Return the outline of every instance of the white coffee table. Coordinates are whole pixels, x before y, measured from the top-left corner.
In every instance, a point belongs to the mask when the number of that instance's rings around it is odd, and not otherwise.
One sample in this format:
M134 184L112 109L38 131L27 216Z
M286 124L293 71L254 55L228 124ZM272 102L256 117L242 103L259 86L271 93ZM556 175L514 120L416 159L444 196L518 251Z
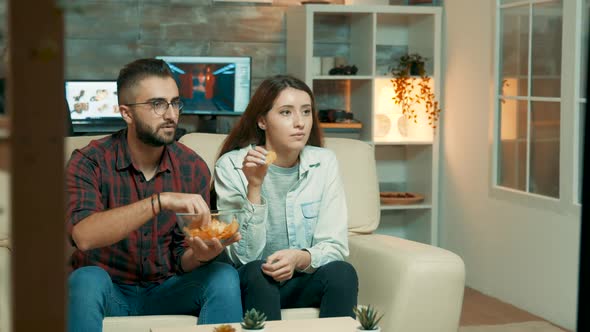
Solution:
M354 332L357 326L359 325L358 322L349 317L340 317L336 318L322 318L312 319L292 320L272 321L266 322L264 332L299 332L303 331L308 332ZM151 332L212 332L214 328L222 324L212 324L210 325L197 325L189 327L151 328ZM236 332L241 332L241 328L239 323L229 324L236 329Z

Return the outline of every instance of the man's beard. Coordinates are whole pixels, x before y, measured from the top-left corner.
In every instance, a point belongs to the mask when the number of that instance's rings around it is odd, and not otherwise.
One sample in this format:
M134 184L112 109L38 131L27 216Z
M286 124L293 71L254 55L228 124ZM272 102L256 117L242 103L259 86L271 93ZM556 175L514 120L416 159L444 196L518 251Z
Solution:
M150 127L143 122L137 120L136 125L136 134L139 140L145 144L155 147L159 147L170 144L174 142L174 134L170 137L156 134L161 127L160 125L156 130L152 131ZM163 126L173 124L171 121L162 125Z

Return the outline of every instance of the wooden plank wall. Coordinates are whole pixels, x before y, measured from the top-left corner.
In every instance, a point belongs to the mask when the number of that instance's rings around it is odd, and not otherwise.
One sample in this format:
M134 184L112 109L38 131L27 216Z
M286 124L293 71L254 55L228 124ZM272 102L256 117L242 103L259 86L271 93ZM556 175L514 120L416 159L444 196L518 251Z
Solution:
M239 5L228 3L213 3L209 0L159 1L139 0L100 1L77 1L78 7L70 10L66 17L66 77L86 79L93 78L116 78L119 69L125 64L137 58L165 55L179 56L194 55L211 55L222 56L251 55L253 60L253 84L271 74L285 72L285 18L286 4L294 0L286 0L284 5Z
M263 79L271 75L286 72L286 12L289 6L300 6L300 0L276 0L271 4L220 2L209 0L66 0L60 1L65 7L65 79L115 79L121 67L135 59L162 55L177 56L203 55L228 56L248 55L252 57L252 93ZM318 32L315 56L347 56L349 52L348 40L350 32L341 17L326 17L316 22ZM335 93L324 93L326 100L318 99L318 107L345 109L341 96L343 89L339 84L332 88ZM383 62L386 69L392 58L393 50L378 48L378 61ZM197 129L199 120L195 117L183 117L181 126L191 131ZM6 44L6 25L4 19L0 24L0 48ZM231 117L218 117L229 123L219 132L227 132L238 118ZM0 17L6 17L6 0L0 0ZM389 4L404 4L405 0L390 0ZM345 0L331 0L335 4L342 4Z
M225 56L250 55L253 60L253 89L263 79L271 74L284 73L286 69L285 14L288 6L300 5L300 0L274 0L272 5L266 4L219 2L208 0L66 0L61 2L66 6L65 23L65 53L66 79L116 79L119 70L123 65L137 58L165 55L221 55ZM6 28L4 19L0 27L0 48L5 45ZM0 17L5 17L7 0L0 0ZM342 4L345 0L332 0L333 3ZM391 0L391 4L404 3L398 0ZM333 54L347 51L341 48Z
M225 56L250 55L253 60L253 89L263 79L269 75L286 72L285 14L288 6L300 5L299 0L275 0L273 4L232 3L215 2L208 0L78 0L63 2L67 8L65 17L66 79L114 79L123 65L137 58L164 55L221 55ZM5 44L5 23L0 28L0 48ZM6 0L0 0L0 18L5 16ZM343 3L343 0L335 0L334 3Z

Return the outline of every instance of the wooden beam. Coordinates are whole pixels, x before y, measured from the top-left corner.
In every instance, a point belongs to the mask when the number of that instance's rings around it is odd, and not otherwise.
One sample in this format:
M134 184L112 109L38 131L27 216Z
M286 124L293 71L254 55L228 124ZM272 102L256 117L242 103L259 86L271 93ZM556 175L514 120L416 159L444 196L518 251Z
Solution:
M8 2L8 37L9 53L7 83L7 105L12 124L10 136L11 164L12 229L14 249L12 260L13 295L12 302L13 331L66 331L66 313L64 219L64 189L63 139L65 131L65 105L63 81L64 64L63 43L63 16L54 1L15 0Z

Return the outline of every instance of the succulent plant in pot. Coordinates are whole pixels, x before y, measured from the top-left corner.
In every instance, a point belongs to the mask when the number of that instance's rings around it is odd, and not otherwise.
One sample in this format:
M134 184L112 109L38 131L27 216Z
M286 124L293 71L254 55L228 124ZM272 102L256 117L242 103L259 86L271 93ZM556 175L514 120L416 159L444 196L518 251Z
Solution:
M246 311L241 324L242 328L242 331L255 331L259 332L264 331L264 328L266 319L266 315L262 312L259 311L254 308L250 308L252 309Z
M354 306L353 311L356 316L356 319L359 321L360 325L357 329L357 331L369 331L373 332L378 331L382 331L378 325L384 314L380 314L379 311L370 305L366 306L362 305L359 305L355 307Z

